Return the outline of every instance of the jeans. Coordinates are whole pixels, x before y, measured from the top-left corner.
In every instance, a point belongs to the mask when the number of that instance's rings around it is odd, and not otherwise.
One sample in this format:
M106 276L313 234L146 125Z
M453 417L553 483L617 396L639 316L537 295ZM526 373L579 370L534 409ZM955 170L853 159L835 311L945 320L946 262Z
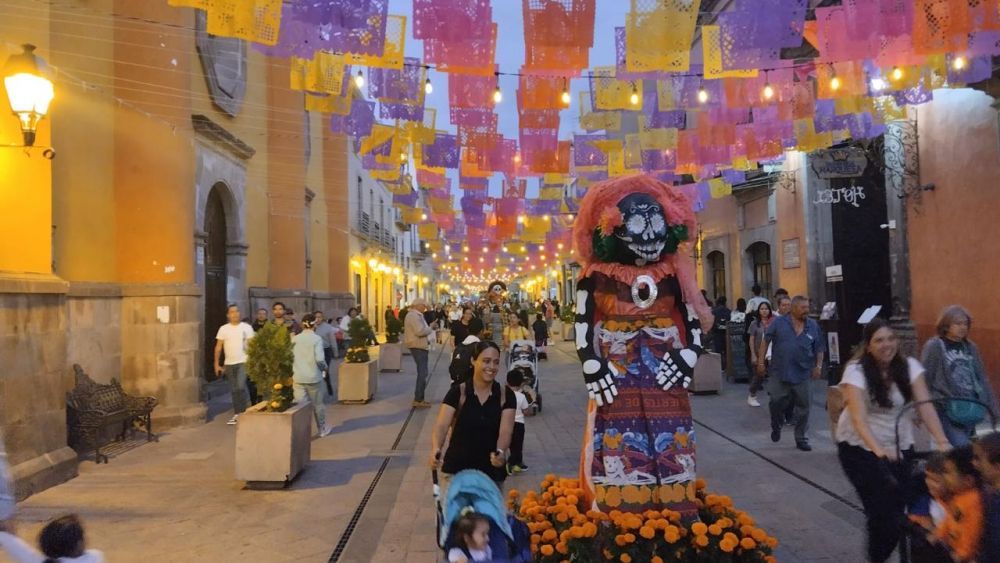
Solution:
M420 402L424 401L425 389L427 385L428 373L428 359L429 353L427 349L415 348L409 348L411 354L416 364L417 370L417 377L414 394L414 401Z
M324 373L324 380L328 396L332 397L334 393L332 386L332 378L331 374L333 367L333 360L335 357L335 349L332 347L324 347L324 353L325 361L327 365L327 369Z
M510 466L524 466L523 457L523 449L525 434L525 424L521 423L515 422L513 430L512 439L510 447L510 454L508 462Z
M234 414L239 414L244 412L248 407L247 384L247 376L244 363L238 363L240 364L224 365L224 375L229 384L231 392Z
M808 379L799 383L791 383L783 381L776 375L772 375L768 384L768 391L770 395L769 406L772 430L780 429L784 422L786 409L793 408L793 420L795 424L794 436L797 444L809 442L807 436L811 399L811 380Z
M296 402L301 402L307 397L312 404L314 409L314 414L318 429L321 433L326 426L325 409L321 385L321 382L311 383L304 383L294 382L293 386L294 398Z
M876 457L873 453L860 447L841 442L838 446L838 456L845 473L857 491L865 512L868 532L867 547L868 559L874 563L880 563L889 559L900 539L903 526L905 522L904 510L909 494L910 476L910 465L908 460L912 450L903 452L903 462L888 463Z

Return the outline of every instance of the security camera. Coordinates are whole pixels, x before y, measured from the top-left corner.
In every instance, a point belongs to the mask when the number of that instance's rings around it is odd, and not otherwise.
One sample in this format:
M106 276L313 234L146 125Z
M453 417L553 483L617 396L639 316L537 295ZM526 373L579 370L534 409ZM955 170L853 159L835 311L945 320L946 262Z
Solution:
M45 159L49 160L53 160L56 156L56 151L52 148L47 148L42 151L42 155Z

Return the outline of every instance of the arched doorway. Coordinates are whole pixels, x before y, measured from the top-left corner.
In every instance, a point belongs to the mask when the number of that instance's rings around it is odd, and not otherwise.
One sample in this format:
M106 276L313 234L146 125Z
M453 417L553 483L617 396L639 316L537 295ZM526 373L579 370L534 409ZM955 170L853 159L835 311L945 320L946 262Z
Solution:
M751 266L753 284L761 287L762 291L762 295L770 297L773 293L772 268L770 244L759 241L752 244L747 248L747 252Z
M707 255L712 291L712 295L713 301L719 297L726 295L726 284L725 255L720 251L712 251Z
M227 258L226 254L227 238L226 218L222 190L226 189L223 184L217 183L212 188L207 199L205 210L205 257L204 262L205 346L204 373L207 381L212 381L216 379L214 367L214 351L217 329L226 322L227 280Z

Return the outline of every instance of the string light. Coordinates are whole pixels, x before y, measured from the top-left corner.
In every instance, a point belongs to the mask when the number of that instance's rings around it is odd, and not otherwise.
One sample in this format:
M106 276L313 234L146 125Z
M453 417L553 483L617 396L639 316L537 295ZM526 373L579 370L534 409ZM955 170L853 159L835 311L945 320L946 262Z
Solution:
M422 213L421 218L421 220L425 221L429 218L428 217L426 213Z
M904 74L902 69L897 66L894 66L891 72L891 76L892 80L897 81L901 80Z
M495 104L501 103L502 99L502 92L500 88L499 77L499 72L495 73L496 79L496 86L493 95L493 100Z
M359 69L357 74L354 78L354 83L357 88L360 89L364 86L365 80L364 76L361 70Z
M639 104L639 96L636 84L633 81L632 86L632 92L630 98L630 103L634 106Z
M515 164L519 164L521 161L521 157L520 152L516 152L518 153L515 153L513 160Z
M771 100L774 96L774 90L769 81L769 73L765 70L765 85L763 89L763 97L767 100Z
M561 101L564 106L569 106L571 102L571 96L569 92L568 85L568 80L564 78L564 85L563 90L561 96Z
M966 60L963 56L959 55L954 58L952 62L952 66L954 70L961 70L965 68L966 64Z
M424 90L426 94L431 94L433 91L433 86L431 81L429 77L425 81Z
M871 80L870 84L872 91L877 92L884 90L887 86L885 80L879 77L876 77Z
M841 85L841 81L837 75L835 69L831 63L830 68L832 76L830 80L830 89L833 91L838 91Z
M706 89L702 86L699 90L697 96L698 102L702 104L707 103L709 99L709 95Z

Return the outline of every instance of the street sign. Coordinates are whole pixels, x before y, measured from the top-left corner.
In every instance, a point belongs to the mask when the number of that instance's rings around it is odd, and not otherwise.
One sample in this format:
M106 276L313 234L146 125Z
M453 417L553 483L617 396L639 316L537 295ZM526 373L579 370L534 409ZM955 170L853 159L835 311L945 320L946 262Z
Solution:
M826 269L826 277L828 282L839 282L843 281L843 272L842 265L835 265L833 266L828 266Z

